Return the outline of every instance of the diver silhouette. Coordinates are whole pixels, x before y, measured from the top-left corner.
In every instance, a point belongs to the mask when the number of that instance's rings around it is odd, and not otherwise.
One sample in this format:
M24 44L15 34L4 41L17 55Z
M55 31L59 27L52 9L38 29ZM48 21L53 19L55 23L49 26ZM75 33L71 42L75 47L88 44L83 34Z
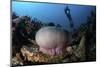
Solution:
M71 29L72 28L74 28L73 20L72 19L69 7L67 5L65 9L66 10L64 10L67 17L69 20Z

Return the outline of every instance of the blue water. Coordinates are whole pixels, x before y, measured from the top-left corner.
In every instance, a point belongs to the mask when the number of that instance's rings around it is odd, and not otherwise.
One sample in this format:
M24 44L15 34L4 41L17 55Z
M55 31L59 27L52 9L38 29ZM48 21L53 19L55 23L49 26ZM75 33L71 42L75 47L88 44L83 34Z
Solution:
M14 2L16 1L12 2L12 11L16 13L16 14L20 16L24 16L27 15L32 17L33 19L34 17L40 20L44 23L52 22L56 24L60 24L62 26L66 29L69 29L69 21L65 14L64 10L67 4L66 5L64 4L54 4L42 3L28 2ZM74 23L75 28L77 28L80 24L85 23L86 23L87 19L87 16L90 16L90 14L92 10L95 11L96 7L94 6L88 6L74 5L68 5L70 9L72 18Z

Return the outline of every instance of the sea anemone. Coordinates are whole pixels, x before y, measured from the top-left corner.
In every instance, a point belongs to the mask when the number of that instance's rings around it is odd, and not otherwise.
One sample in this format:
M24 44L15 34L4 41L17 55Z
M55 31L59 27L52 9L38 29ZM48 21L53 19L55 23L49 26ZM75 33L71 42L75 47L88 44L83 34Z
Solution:
M51 26L45 27L44 27L39 30L36 34L36 38L35 36L36 42L39 46L39 51L43 52L43 53L48 55L55 56L63 55L65 52L66 48L68 44L68 40L69 36L68 37L68 32L67 32L63 29L58 27Z

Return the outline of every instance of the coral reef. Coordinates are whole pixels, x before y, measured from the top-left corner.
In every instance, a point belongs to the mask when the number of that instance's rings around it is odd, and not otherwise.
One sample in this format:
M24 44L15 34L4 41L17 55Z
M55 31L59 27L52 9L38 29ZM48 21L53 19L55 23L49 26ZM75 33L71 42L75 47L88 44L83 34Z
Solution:
M87 22L83 24L79 25L81 26L75 30L74 31L72 35L72 41L66 46L68 47L64 47L65 52L63 52L63 55L52 55L44 53L43 53L44 51L41 52L39 49L40 49L40 45L36 42L35 37L36 34L39 29L46 26L53 26L57 27L62 28L62 26L58 24L56 25L50 22L51 23L46 24L41 21L40 21L35 18L33 20L28 16L23 16L21 17L17 16L14 12L14 15L12 15L12 55L11 60L12 66L27 65L43 64L58 63L74 62L89 61L95 61L96 59L96 16L95 12L91 12L91 15L87 18ZM62 40L60 36L59 40ZM60 50L62 50L61 48Z

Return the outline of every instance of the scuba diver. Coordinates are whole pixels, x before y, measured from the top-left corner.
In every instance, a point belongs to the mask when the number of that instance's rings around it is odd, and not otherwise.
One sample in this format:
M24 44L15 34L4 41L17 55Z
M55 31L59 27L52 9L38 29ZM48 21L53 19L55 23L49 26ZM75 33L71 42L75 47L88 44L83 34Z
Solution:
M73 21L71 15L70 10L68 6L66 6L65 10L64 10L66 15L69 20L70 24L70 26L73 30L74 26Z

